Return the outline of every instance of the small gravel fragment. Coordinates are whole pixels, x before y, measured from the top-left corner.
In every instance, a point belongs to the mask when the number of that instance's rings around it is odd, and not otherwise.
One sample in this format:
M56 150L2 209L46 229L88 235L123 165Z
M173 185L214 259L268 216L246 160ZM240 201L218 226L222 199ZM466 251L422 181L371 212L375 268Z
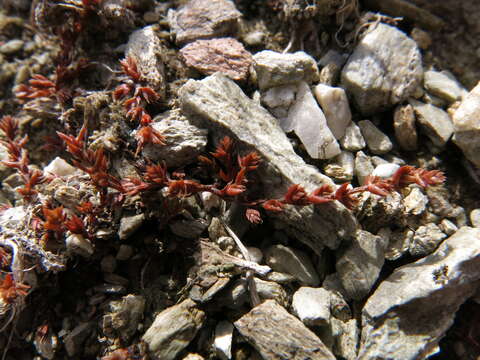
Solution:
M453 139L454 143L461 148L467 159L471 161L476 167L480 168L480 85L480 81L468 94L463 100L453 116L454 131L455 133Z
M291 84L296 84L302 81L309 83L318 81L318 68L314 59L309 55L304 52L288 53L284 54L269 50L265 50L257 53L253 56L254 62L254 67L257 75L258 87L262 90L276 86Z
M339 155L332 159L332 162L326 165L324 169L325 174L339 181L351 181L353 177L355 161L354 155L350 152L346 151L342 151Z
M411 99L410 102L414 109L417 119L418 124L435 146L443 147L453 134L454 127L452 121L447 113L443 110L430 104L427 104Z
M14 39L8 41L2 45L0 47L0 53L3 54L8 55L12 55L18 52L22 49L24 45L24 40Z
M234 80L246 80L252 61L252 56L243 46L240 42L233 38L218 38L209 40L198 40L183 47L180 51L181 56L184 58L187 65L194 68L203 74L210 75L218 71L224 74Z
M410 104L405 105L400 105L396 107L394 114L394 125L395 137L399 144L404 150L409 151L415 151L417 148L417 141L418 137L415 125L415 116L413 108Z
M359 151L356 153L355 162L355 175L359 184L363 185L365 181L365 178L371 174L374 170L374 168L371 160L363 151Z
M476 228L480 228L480 209L475 209L470 212L470 219L472 226Z
M417 228L414 235L409 247L409 251L412 256L425 256L431 254L438 246L447 236L436 224L431 223L424 226Z
M202 310L198 309L195 303L191 299L187 299L182 302L166 309L157 315L153 323L141 338L147 345L152 359L172 360L176 359L178 354L189 344L203 324L205 318L205 314Z
M145 220L145 213L136 215L124 216L120 221L120 226L118 231L118 235L121 240L124 240L130 237L135 231L139 229Z
M354 152L361 150L365 148L366 144L365 140L358 125L352 122L346 129L345 134L340 140L341 146L346 150Z
M134 251L131 245L121 244L116 255L116 260L121 261L125 261L129 259L133 254Z
M265 255L266 263L275 271L287 273L293 275L301 284L312 286L318 286L319 282L319 278L311 261L308 257L307 254L302 251L281 245L273 245L266 250Z
M231 353L232 342L233 336L233 331L234 329L233 324L227 321L220 321L217 325L215 329L215 338L213 344L215 350L218 356L223 360L227 360L231 359L232 354Z
M424 73L424 88L432 94L441 98L451 103L461 98L463 91L464 91L462 87L451 73L444 71L439 72L433 70L429 70Z
M314 92L315 96L321 107L325 115L328 126L336 139L342 138L345 134L346 128L351 124L351 111L345 91L341 88L328 86L326 85L320 84L314 87Z
M364 120L358 122L360 129L370 151L375 154L383 154L388 152L392 149L393 145L389 138L381 131L369 120Z
M304 323L308 326L326 325L330 319L330 301L331 297L330 292L323 288L301 287L293 295L292 303L293 313Z

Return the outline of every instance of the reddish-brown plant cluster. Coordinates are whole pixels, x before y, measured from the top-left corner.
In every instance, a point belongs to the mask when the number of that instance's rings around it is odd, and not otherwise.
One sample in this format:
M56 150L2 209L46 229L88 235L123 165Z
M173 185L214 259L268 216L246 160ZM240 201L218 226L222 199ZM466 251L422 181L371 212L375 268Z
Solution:
M27 290L31 287L28 285L16 282L11 274L6 274L2 281L0 281L0 297L4 303L9 304L14 303L17 298L26 296L28 294Z
M38 218L40 230L45 231L45 233L42 239L43 243L45 244L53 237L57 239L62 239L67 230L73 234L77 234L88 237L91 237L86 228L84 221L78 216L74 214L67 216L62 205L51 209L48 204L43 204L41 208L42 210L43 220ZM86 218L88 218L87 214Z
M105 192L109 188L113 188L123 193L123 189L120 180L108 173L109 162L102 148L100 148L93 150L87 147L85 140L87 133L87 128L85 123L81 129L77 137L59 132L57 132L58 136L63 140L66 146L66 150L72 155L73 159L72 161L75 166L89 175L93 184L96 186L99 191Z
M1 140L0 143L6 150L8 154L8 159L3 161L3 164L10 168L14 168L20 175L24 183L23 187L18 188L17 190L25 200L30 201L35 197L37 193L35 189L36 185L40 184L48 180L47 179L40 170L33 168L30 164L28 153L25 147L28 141L28 137L26 136L19 138L19 125L17 120L10 116L4 116L0 121L0 129L4 134L7 140Z
M199 161L210 168L216 176L217 180L214 184L205 185L195 180L187 179L182 176L178 179L172 179L168 174L165 164L160 165L156 164L148 165L143 172L141 178L128 178L121 183L127 195L135 195L142 192L167 188L169 196L180 197L190 196L203 191L211 192L225 200L236 201L248 207L244 215L251 223L260 223L262 220L259 208L272 212L280 212L288 205L300 206L315 205L335 201L339 202L349 209L353 209L358 201L358 194L366 191L383 197L393 191L397 191L411 184L416 184L422 187L440 184L445 181L445 177L441 171L435 170L430 171L409 166L400 167L391 178L383 179L373 176L367 177L364 185L357 187L352 187L350 183L344 183L336 189L328 185L323 185L309 193L300 184L294 184L289 187L285 195L280 199L265 199L255 200L249 199L246 191L248 183L247 176L248 172L256 170L260 162L260 157L254 151L242 157L236 154L235 147L230 137L225 137L220 142L215 152L211 153L211 157L200 156Z
M125 109L127 117L131 122L138 122L139 127L135 136L137 140L136 156L141 151L146 144L150 144L165 145L165 140L161 133L151 126L152 119L145 106L157 102L159 98L158 93L150 87L142 84L142 76L138 69L136 61L133 57L128 57L120 62L123 72L126 76L126 80L113 91L113 98L116 100L125 99L122 103Z

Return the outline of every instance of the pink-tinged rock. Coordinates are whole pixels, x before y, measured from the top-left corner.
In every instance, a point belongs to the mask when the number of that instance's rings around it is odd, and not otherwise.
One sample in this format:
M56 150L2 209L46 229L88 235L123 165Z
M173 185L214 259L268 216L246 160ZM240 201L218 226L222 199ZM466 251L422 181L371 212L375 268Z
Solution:
M234 80L243 80L247 78L252 61L252 55L246 51L241 43L235 39L231 38L219 38L208 40L198 40L183 47L180 52L187 65L194 68L203 74L207 75L211 75L216 72L220 72Z
M183 45L198 39L205 39L232 35L236 33L238 29L238 21L242 14L237 10L233 1L229 0L191 0L176 10L170 10L167 17L172 31L175 35L176 45Z

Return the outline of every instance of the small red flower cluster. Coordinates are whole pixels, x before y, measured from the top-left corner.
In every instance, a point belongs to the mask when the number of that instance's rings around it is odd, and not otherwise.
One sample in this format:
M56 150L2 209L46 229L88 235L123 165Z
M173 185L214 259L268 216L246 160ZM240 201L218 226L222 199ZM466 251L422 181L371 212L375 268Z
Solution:
M136 61L133 57L128 57L120 62L124 73L128 78L113 91L113 98L116 100L128 98L122 102L127 113L127 117L132 121L137 121L140 125L135 136L138 142L137 144L136 155L138 155L145 145L150 143L152 144L165 145L165 140L161 133L156 130L151 126L152 118L146 109L146 105L158 101L159 96L155 90L150 87L141 84L142 76L138 69Z
M0 143L6 150L8 154L8 159L1 162L8 167L16 169L24 181L24 186L18 189L17 190L25 200L30 201L34 198L37 193L34 188L39 184L43 183L48 180L41 171L30 166L28 152L25 147L28 140L28 136L24 136L23 138L18 138L19 125L17 120L10 116L4 116L0 121L0 129L4 134L7 140L1 140Z

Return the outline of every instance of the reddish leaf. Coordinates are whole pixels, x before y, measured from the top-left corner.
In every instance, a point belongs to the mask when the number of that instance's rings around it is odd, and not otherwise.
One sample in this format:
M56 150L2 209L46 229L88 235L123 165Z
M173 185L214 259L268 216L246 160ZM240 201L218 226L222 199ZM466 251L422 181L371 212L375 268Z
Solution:
M259 224L263 222L259 211L255 209L251 208L247 208L249 209L246 209L245 215L248 221L254 224Z

